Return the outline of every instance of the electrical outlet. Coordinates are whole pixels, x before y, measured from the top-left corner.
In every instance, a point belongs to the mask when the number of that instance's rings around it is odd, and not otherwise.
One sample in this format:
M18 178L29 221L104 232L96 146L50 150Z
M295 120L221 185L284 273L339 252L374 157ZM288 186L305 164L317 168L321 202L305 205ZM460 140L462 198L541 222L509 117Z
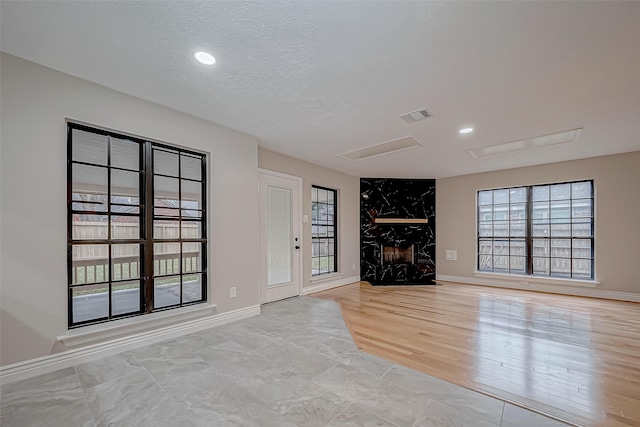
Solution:
M236 287L230 287L230 298L235 298L236 296Z
M354 264L356 263L352 264L352 270L355 270L356 268L356 264Z

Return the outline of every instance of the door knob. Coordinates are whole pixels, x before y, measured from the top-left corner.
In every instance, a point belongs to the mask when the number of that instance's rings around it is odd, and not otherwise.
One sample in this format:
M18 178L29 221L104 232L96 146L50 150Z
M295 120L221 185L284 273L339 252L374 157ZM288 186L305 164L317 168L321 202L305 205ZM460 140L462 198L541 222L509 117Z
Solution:
M300 249L300 246L296 245L295 248L296 249Z

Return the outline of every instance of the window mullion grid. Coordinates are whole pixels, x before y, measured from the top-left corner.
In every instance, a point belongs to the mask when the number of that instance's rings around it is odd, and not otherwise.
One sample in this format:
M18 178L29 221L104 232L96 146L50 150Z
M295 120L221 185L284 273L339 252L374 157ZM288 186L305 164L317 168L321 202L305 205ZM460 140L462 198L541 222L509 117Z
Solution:
M182 157L181 153L178 153L178 198L179 220L179 235L180 239L179 248L179 269L180 285L179 302L179 306L183 306L183 264L184 260L183 247L184 246L182 242L183 237L182 232L182 214L183 216L182 203Z
M114 272L112 270L112 231L111 186L111 136L106 136L107 148L107 218L108 228L107 232L108 246L108 269L109 273L108 280L108 318L112 319L112 281Z
M526 189L526 197L527 203L526 210L527 214L526 229L526 260L527 264L526 273L528 275L533 275L533 238L532 234L533 224L532 226L533 218L533 200L532 192L533 194L532 186L528 186Z
M143 312L150 313L153 311L154 301L153 276L154 272L153 268L154 262L153 231L154 211L154 194L153 181L154 177L153 170L153 159L152 144L148 141L144 143L144 194L143 194L145 202L144 211L145 237L143 278L144 298Z

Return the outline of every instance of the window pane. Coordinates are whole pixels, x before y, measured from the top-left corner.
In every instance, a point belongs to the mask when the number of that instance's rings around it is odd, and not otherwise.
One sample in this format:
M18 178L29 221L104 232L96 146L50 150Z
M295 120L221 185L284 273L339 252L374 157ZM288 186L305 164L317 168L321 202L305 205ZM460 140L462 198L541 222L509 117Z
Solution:
M501 189L499 190L494 190L493 193L493 199L494 197L493 203L497 205L498 204L507 204L509 201L509 189Z
M495 221L494 223L493 232L494 236L502 237L506 237L509 236L509 222L507 221Z
M592 227L591 222L587 222L589 223L574 223L572 226L572 236L575 237L591 237L592 235Z
M527 218L526 208L526 204L512 204L510 207L510 219L513 220L523 220Z
M521 187L519 188L514 188L510 189L510 201L512 204L515 203L522 203L526 202L527 198L527 196L526 187Z
M582 182L572 183L571 185L572 199L584 198L588 198L592 197L592 184L589 180L588 182Z
M536 256L541 257L548 257L549 255L549 240L547 239L533 239L533 256L536 257Z
M72 129L72 159L76 161L101 165L107 165L107 136L92 133L77 129Z
M181 207L189 209L201 209L202 205L202 184L199 182L189 181L185 180L181 180L182 191L181 196Z
M515 239L510 241L510 255L513 256L526 256L526 245L524 240L517 240Z
M88 284L109 281L109 245L74 245L72 251L72 271L71 284Z
M154 220L154 226L153 235L154 239L176 239L180 238L180 227L178 221L158 220Z
M496 255L508 255L509 253L509 241L505 240L494 240L493 250L493 254Z
M571 195L571 189L570 184L556 184L550 186L550 199L553 200L569 199Z
M532 207L533 207L532 219L546 219L550 217L549 210L549 203L547 202L534 202Z
M498 256L494 255L493 257L494 263L493 267L493 271L498 272L507 273L509 270L509 257L507 256Z
M578 199L572 201L572 217L576 219L589 218L593 217L593 213L592 200L590 199Z
M181 177L201 181L202 159L185 155L180 155L181 165Z
M72 217L72 238L75 240L106 240L108 237L108 217L105 215L97 215L75 214Z
M590 279L592 276L592 261L589 259L574 259L572 264L573 272L572 277L580 279Z
M111 166L121 168L138 171L140 170L139 160L140 144L129 140L124 140L111 137Z
M182 231L181 238L185 239L202 238L202 226L201 228L202 223L199 221L187 221L183 220L181 224L182 226Z
M179 180L175 178L170 178L158 176L154 176L154 206L158 207L175 208L179 208Z
M537 237L548 237L550 234L550 230L549 226L546 222L533 222L532 227L532 236Z
M178 161L179 157L176 152L170 152L155 148L153 151L153 173L156 174L166 175L174 177L178 177Z
M591 258L592 256L591 239L572 239L572 258Z
M563 258L553 258L549 261L551 261L551 266L550 270L551 272L551 276L556 277L562 277L566 278L571 277L571 260Z
M551 219L569 219L571 216L570 209L570 205L569 201L551 201Z
M480 206L478 210L478 220L481 221L488 221L493 219L493 210L491 205L487 205L489 206Z
M559 224L552 224L550 228L551 230L551 236L554 237L570 237L571 233L571 224L569 223L563 223Z
M335 203L334 197L335 193L334 191L327 191L327 203L331 205L334 205Z
M167 243L154 243L154 275L159 276L180 274L180 267L179 263L180 255L180 242Z
M511 221L510 231L510 235L514 237L525 237L526 235L526 221Z
M139 186L140 174L137 172L133 172L117 170L111 170L111 202L114 203L130 205L140 205L140 193Z
M328 250L328 254L331 256L335 255L335 240L331 238L329 239L327 239Z
M141 262L140 253L140 244L118 244L116 245L112 245L112 255L111 262L112 280L118 281L119 280L135 279L139 278L139 274Z
M534 186L533 188L533 192L532 197L533 201L548 201L549 199L549 186Z
M159 217L174 217L177 219L180 215L181 210L176 208L162 207L154 207L154 216ZM155 206L166 204L164 199L157 199L153 202L157 205Z
M201 243L197 242L187 242L182 244L182 257L183 263L182 268L183 274L188 273L202 271L202 262Z
M548 276L550 273L550 263L548 258L543 258L533 257L533 275L541 275Z
M492 191L482 191L478 193L478 205L488 205L492 204Z
M107 284L74 287L71 289L72 321L75 323L106 318L108 317L109 303L109 289Z
M107 186L108 182L107 175L107 169L101 167L73 164L72 169L73 182L72 183L72 197L74 209L79 209L98 212L103 212L107 211Z
M550 257L556 257L571 258L571 240L567 239L551 239L551 248Z
M500 220L504 221L509 219L509 205L494 205L493 210L493 219L496 220Z
M136 281L124 282L113 284L112 289L112 315L116 316L117 315L140 312L140 302L141 282L137 279Z
M180 276L174 276L172 277L165 277L157 279L154 279L154 308L160 308L180 304L181 282Z
M327 191L324 189L317 188L317 202L322 203L326 203L328 199L327 195Z
M111 220L112 239L140 239L140 218L136 216L120 216L112 215Z
M527 265L526 264L526 258L524 257L511 256L510 259L510 272L512 273L521 274L525 274L526 272Z
M188 302L201 301L203 297L202 294L202 273L194 274L185 275L183 279L183 302L187 303Z

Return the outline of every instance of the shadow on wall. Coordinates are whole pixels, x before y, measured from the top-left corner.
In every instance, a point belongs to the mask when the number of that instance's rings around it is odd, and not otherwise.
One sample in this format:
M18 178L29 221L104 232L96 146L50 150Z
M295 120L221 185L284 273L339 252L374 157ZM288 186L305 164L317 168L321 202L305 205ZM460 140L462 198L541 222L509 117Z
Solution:
M67 349L63 344L56 341L55 337L48 337L39 332L22 321L3 308L0 311L0 366L4 366L51 354L57 353ZM3 294L2 299L3 306L10 307L23 307L25 303L16 300ZM19 342L20 346L9 344Z

